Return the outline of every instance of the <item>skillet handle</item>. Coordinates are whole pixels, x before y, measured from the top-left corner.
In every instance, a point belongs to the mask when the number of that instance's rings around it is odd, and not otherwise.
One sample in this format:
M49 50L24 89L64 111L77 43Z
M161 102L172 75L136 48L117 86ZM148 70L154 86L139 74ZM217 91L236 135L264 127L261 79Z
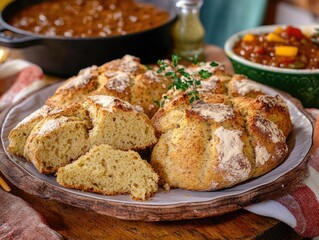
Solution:
M8 30L4 27L0 25L0 45L10 48L23 48L39 44L41 40L42 39L34 37L30 36L27 36L15 33Z

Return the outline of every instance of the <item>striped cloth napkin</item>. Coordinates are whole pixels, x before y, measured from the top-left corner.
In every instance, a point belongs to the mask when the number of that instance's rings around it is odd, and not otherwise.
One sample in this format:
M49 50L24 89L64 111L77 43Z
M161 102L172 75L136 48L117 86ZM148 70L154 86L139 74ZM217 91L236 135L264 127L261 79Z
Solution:
M309 176L306 177L300 187L299 187L292 192L277 199L265 201L246 207L245 209L256 214L265 216L275 218L285 223L290 226L300 235L306 237L314 237L319 236L319 116L318 116L315 129L314 140L314 144L311 151L311 157L308 164ZM28 94L42 87L46 84L43 80L43 75L42 71L39 67L27 62L23 60L11 60L0 66L0 81L7 80L14 80L12 87L0 97L0 112L7 106L17 101ZM314 109L308 110L317 115L318 110Z
M13 59L15 60L10 60L0 65L0 112L4 110L8 106L18 101L36 90L41 88L45 86L46 82L44 81L44 77L42 69L38 66L24 60L18 59Z

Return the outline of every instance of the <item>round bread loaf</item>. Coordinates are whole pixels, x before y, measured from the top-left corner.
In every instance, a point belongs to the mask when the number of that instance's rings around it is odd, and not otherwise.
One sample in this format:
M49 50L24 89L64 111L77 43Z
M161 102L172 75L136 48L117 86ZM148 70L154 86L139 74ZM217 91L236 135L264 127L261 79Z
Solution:
M243 93L236 88L228 88L230 95L212 94L201 94L200 99L192 104L189 104L189 96L185 93L175 93L174 97L167 101L163 107L152 118L154 125L160 136L158 142L153 149L150 163L159 175L161 185L190 190L207 191L230 187L236 184L261 175L271 170L283 161L288 151L286 143L286 138L291 130L291 122L287 106L279 96L273 97L266 95L259 95L255 98L247 97L232 97ZM229 85L237 81L243 81L242 77L228 81ZM257 87L249 86L254 92L258 93Z

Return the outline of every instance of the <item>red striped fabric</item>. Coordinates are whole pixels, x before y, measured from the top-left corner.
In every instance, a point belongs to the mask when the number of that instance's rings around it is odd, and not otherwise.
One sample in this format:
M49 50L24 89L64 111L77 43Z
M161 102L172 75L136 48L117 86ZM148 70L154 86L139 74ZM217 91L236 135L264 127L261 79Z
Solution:
M293 215L296 218L297 224L294 230L301 235L307 237L314 237L319 235L319 203L317 198L314 193L308 186L304 185L291 193L280 198L276 200L288 209Z
M41 68L36 65L21 60L17 60L16 62L12 61L12 64L8 63L7 65L1 65L1 72L0 77L1 81L7 81L7 79L15 78L12 85L4 94L0 96L0 112L9 105L13 103L23 96L22 92L27 92L34 91L43 86L43 72Z

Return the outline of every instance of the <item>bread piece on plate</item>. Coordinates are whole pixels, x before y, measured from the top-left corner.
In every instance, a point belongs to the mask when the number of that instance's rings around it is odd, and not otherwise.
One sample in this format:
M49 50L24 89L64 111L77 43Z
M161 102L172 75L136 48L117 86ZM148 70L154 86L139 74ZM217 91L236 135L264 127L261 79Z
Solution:
M74 76L68 79L59 87L57 89L53 95L47 99L46 104L47 105L53 108L62 108L67 107L75 103L79 103L83 102L86 98L86 96L93 94L98 87L98 81L97 79L99 74L97 66L93 66L88 68L81 70L77 76Z
M13 155L17 152L33 163L36 168L42 173L48 174L56 172L59 168L71 162L89 150L92 146L103 144L108 144L118 149L125 150L133 149L138 150L142 150L152 147L157 141L154 128L149 118L142 112L137 111L131 104L113 97L102 95L90 96L83 104L76 104L53 113L40 115L36 120L31 121L27 119L20 124L10 133L9 140L10 141L9 148L14 150ZM20 140L21 135L25 138Z
M137 152L131 150L127 151L115 150L111 146L103 144L98 146L93 147L90 151L72 163L60 168L57 174L57 182L65 187L104 194L105 195L130 194L132 199L140 200L144 200L156 193L158 189L158 176L154 171L148 162L142 159Z
M15 155L19 156L23 156L25 144L27 139L35 125L39 122L45 117L51 113L56 113L60 110L56 110L46 105L45 105L40 108L25 118L15 127L10 131L9 135L10 143L9 141L8 151Z
M126 150L132 149L137 150L143 150L154 145L157 141L154 128L149 118L142 112L140 112L133 106L127 102L110 96L99 95L89 97L83 104L84 107L87 111L92 122L93 126L89 134L90 146L104 144L108 144L117 149Z
M42 173L48 174L56 172L61 167L76 159L89 150L89 130L92 126L88 118L86 118L75 116L68 116L68 114L61 114L50 115L41 120L32 130L26 141L23 155L27 160L31 161L36 168ZM75 109L75 106L71 107ZM83 113L84 109L82 109Z
M99 95L106 95L115 97L131 103L133 105L142 109L150 117L155 113L158 107L154 102L154 100L160 100L161 96L167 91L167 87L171 83L171 79L162 75L156 74L156 69L152 70L147 70L146 66L142 65L139 58L127 55L122 58L114 60L99 67L94 66L83 70L76 76L69 79L57 89L55 93L46 101L46 104L54 108L61 108L69 106L75 103L80 103L85 101L88 96Z
M279 109L285 105L271 104L267 111L261 107L255 109L254 101L258 106L260 99L245 97L238 99L230 96L214 94L201 95L201 99L190 105L187 94L181 93L165 103L164 107L157 112L152 119L154 125L160 136L158 142L153 149L151 157L151 164L160 177L160 184L176 188L201 191L214 190L230 187L234 185L265 173L277 166L283 161L287 153L286 136L281 129L280 125L272 121L273 115L268 113L281 114L276 119L285 122L291 122L288 114L288 109ZM267 96L268 100L278 101L276 97ZM241 106L245 106L245 111Z
M228 95L232 96L233 97L239 97L244 96L254 98L260 95L264 95L264 93L259 85L255 82L249 79L245 76L243 75L235 74L231 79L228 84Z
M241 111L243 115L259 114L269 120L275 123L287 138L292 129L292 123L290 119L290 115L288 107L284 100L278 95L276 96L260 95L255 98L234 98L234 106Z

